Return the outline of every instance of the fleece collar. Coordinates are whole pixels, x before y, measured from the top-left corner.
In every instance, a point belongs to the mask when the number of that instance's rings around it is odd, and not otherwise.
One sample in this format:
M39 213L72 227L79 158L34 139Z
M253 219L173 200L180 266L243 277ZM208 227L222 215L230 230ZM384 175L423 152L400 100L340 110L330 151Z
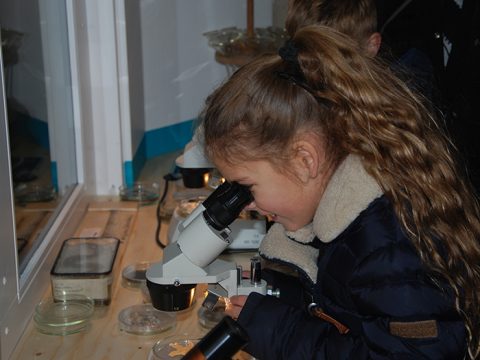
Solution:
M359 156L349 155L337 168L327 186L314 216L312 223L294 232L286 231L282 225L277 223L272 226L260 245L259 253L267 259L275 259L294 264L305 271L312 281L316 283L318 250L310 244L316 236L324 243L329 243L344 231L373 200L381 196L383 192L380 186L365 170Z

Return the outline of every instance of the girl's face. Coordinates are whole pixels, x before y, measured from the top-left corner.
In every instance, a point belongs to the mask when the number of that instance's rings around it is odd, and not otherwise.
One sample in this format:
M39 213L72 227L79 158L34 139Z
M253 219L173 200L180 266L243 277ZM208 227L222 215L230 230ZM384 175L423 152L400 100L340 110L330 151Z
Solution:
M255 200L245 208L249 210L257 210L260 214L270 216L272 220L281 224L289 231L295 231L310 223L312 220L325 187L327 181L323 176L311 178L305 181L298 180L289 175L280 172L274 168L270 162L262 160L257 160L253 161L246 161L235 165L231 165L221 161L216 161L215 164L222 175L230 182L237 182L242 185L248 186Z

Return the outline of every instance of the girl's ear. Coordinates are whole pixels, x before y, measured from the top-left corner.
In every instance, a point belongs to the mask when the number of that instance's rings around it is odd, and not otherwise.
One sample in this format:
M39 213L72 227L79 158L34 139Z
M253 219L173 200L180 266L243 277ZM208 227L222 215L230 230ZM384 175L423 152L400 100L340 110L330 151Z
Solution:
M318 144L317 144L309 140L301 140L297 141L294 145L295 156L293 160L294 165L294 169L299 179L305 184L309 179L317 177L319 173L321 165L324 163L324 156L323 151L320 150Z
M381 45L382 39L381 34L378 32L373 32L369 37L367 41L366 48L367 55L373 58L377 55Z

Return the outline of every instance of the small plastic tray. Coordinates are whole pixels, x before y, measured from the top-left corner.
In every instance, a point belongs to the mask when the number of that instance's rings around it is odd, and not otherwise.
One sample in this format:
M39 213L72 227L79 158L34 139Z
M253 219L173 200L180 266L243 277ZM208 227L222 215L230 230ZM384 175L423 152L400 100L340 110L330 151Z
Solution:
M88 325L91 317L94 311L94 301L90 298L81 295L65 294L62 298L58 299L48 298L38 303L35 309L34 320L35 326L37 330L43 333L53 335L67 335L79 332L85 329Z
M119 240L111 237L99 238L91 237L93 238L70 238L64 241L62 247L56 260L51 273L58 276L73 276L96 275L105 275L110 273L118 250Z
M172 312L165 312L157 310L150 304L143 304L139 305L135 305L125 308L119 313L118 318L121 330L138 335L150 335L160 333L173 328L176 324L176 314Z

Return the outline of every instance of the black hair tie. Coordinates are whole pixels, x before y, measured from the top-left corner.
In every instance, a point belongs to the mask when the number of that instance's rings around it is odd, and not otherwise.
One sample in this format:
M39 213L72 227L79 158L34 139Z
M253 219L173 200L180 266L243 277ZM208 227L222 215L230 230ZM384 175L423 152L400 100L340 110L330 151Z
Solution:
M275 75L280 78L288 81L293 84L301 87L313 96L319 102L315 89L308 85L304 74L300 66L298 59L298 49L295 45L293 40L289 38L281 48L280 46L278 53L281 58L286 63L285 70L281 71L274 71ZM326 105L322 103L324 102L320 102L321 105ZM315 87L318 89L318 85Z
M300 65L298 61L298 49L295 45L293 41L294 40L288 39L282 47L280 47L278 53L281 58L286 62L296 67L300 70Z
M287 65L284 71L275 71L276 75L281 78L287 80L296 85L300 86L309 92L314 94L314 90L309 87L306 82L305 77L299 63L298 58L298 49L295 45L293 40L289 38L282 47L279 48L278 54Z

